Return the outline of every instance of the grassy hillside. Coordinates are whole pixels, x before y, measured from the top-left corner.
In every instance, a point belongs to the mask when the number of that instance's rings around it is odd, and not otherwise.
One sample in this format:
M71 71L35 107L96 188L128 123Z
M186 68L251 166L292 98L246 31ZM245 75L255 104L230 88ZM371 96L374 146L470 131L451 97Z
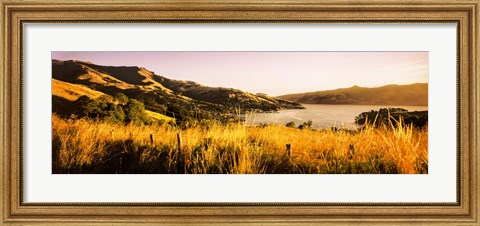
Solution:
M72 115L81 116L81 111L83 110L86 99L90 99L94 100L100 98L107 98L111 99L111 102L115 102L115 104L119 104L115 100L115 98L106 94L89 88L83 85L79 84L74 84L57 80L52 78L52 111L58 115L68 117ZM154 111L146 110L145 113L151 120L156 121L171 122L175 122L175 119L164 114L159 113Z
M105 94L101 92L93 90L83 85L76 84L72 84L67 82L60 81L55 79L52 79L52 95L62 97L70 101L75 101L82 96L86 96L93 99L97 98Z
M171 122L175 122L175 119L167 116L166 115L151 111L147 110L146 111L147 116L148 116L153 119L159 121Z
M173 174L182 173L267 174L349 173L360 174L383 173L393 173L412 174L428 172L428 132L424 129L419 129L401 124L394 127L387 125L376 127L368 126L358 131L315 130L290 128L283 126L246 126L239 123L198 125L184 129L166 124L158 125L113 124L105 121L88 119L68 120L52 115L53 173L160 173ZM291 144L290 154L286 149L286 144Z
M158 112L164 111L169 116L178 118L182 120L190 118L213 118L221 119L223 114L229 113L252 111L275 111L280 109L301 108L303 107L299 104L278 99L264 95L257 95L230 88L223 88L207 87L191 81L182 81L169 79L155 74L144 68L131 66L126 67L103 66L81 61L66 61L52 60L52 75L55 80L69 83L82 85L91 89L97 91L113 96L119 93L123 93L130 98L139 100L144 103L147 110Z
M291 94L280 96L278 98L290 101L306 104L350 104L373 105L387 105L420 106L424 106L428 105L428 83L415 83L417 84L403 85L390 85L373 88L367 88L355 86L348 88L305 93Z

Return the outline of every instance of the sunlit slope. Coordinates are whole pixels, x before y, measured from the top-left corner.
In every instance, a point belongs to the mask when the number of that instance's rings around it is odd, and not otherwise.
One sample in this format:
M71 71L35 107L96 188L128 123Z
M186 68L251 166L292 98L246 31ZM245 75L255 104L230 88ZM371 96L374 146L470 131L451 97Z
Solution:
M109 87L112 89L116 88L121 90L130 89L139 89L145 91L156 89L171 93L171 90L167 89L153 80L153 73L143 68L135 67L112 67L95 65L87 62L77 61L64 61L52 60L52 75L54 79L60 80L71 83L83 84L95 89L99 89Z
M52 78L52 91L54 108L59 108L66 112L73 110L77 107L75 103L80 97L85 96L91 99L95 99L101 96L110 96L106 94L89 88L83 85L79 84L74 84L57 80ZM159 113L154 111L146 110L147 115L151 118L155 120L170 122L171 121L175 121L175 119Z
M162 120L168 122L175 122L175 119L171 117L155 112L147 110L145 111L150 118L157 120L162 121Z
M52 95L59 96L71 101L76 101L79 97L84 96L86 96L92 99L94 99L106 94L103 93L95 90L93 90L83 85L78 84L74 84L57 80L56 79L52 79Z

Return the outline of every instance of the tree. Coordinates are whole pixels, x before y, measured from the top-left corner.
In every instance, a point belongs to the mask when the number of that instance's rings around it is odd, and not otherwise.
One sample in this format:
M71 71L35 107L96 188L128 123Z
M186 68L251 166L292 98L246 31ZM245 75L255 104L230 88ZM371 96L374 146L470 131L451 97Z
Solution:
M125 119L125 114L121 106L117 105L113 103L109 103L108 102L107 107L104 112L104 118L109 121L113 123L123 122Z
M113 123L121 122L125 120L125 115L123 109L119 106L111 102L107 102L110 100L106 97L103 96L96 99L90 99L86 100L82 107L82 114L87 117L92 118L101 118L109 121Z
M121 93L118 93L115 95L115 99L119 101L119 103L123 104L127 103L129 99L128 98L125 94Z
M149 121L145 111L145 107L143 103L134 99L129 99L125 106L124 107L126 119L127 122L130 122L136 124L141 124L145 123Z
M113 98L111 96L107 95L102 95L96 99L98 102L105 103L113 102Z
M303 125L309 128L311 128L312 124L313 124L312 120L308 120L308 121L303 123Z
M106 103L102 102L98 100L92 99L88 99L82 107L82 114L90 118L99 118L103 116L104 108L106 108Z
M298 126L299 129L311 129L312 124L313 124L312 120L307 120L309 121L303 122L303 124Z

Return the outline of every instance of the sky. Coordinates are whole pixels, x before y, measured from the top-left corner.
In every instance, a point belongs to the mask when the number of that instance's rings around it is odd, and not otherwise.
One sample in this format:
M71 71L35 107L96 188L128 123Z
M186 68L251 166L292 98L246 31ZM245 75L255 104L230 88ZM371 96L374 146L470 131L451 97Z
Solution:
M52 58L59 60L71 60L88 61L98 65L113 66L136 66L143 67L157 74L171 79L184 80L191 80L206 86L235 88L253 93L265 93L272 96L295 93L299 93L350 87L356 85L363 87L376 87L391 84L428 83L428 52L133 52L77 51L73 52L61 51L52 53Z

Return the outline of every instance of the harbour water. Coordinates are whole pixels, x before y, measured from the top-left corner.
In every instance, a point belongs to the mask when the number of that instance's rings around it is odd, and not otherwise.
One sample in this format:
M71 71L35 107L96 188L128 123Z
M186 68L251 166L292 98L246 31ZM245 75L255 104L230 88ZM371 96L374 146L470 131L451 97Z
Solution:
M409 111L423 111L428 110L428 106L393 106L371 105L336 105L314 104L302 104L307 109L300 109L282 110L277 112L267 113L250 113L240 116L245 120L248 125L267 124L275 124L284 125L289 122L294 122L296 126L300 125L304 122L311 120L313 129L319 129L335 127L339 128L354 129L358 127L354 122L355 116L357 116L361 113L373 110L378 110L382 108L403 108Z

